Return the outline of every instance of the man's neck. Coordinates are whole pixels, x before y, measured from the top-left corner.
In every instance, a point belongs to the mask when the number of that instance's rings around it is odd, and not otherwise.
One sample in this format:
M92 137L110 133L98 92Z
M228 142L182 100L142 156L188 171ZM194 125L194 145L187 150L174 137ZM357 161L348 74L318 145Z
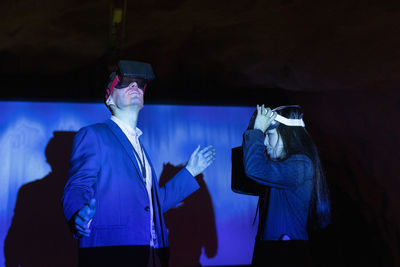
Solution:
M115 111L113 115L119 119L120 120L126 123L132 127L132 129L136 129L138 116L140 110L136 109L125 109L123 110L119 110Z

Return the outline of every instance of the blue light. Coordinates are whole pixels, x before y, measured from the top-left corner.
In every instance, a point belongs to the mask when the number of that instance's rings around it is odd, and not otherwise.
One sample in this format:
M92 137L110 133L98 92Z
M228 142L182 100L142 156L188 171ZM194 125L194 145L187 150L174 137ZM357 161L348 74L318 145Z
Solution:
M163 169L163 164L169 163L175 166L186 163L191 153L198 144L204 146L212 143L216 150L216 162L204 172L204 180L209 192L215 220L216 238L216 254L208 258L204 246L199 261L204 265L250 264L256 229L252 224L255 213L257 198L233 193L230 188L231 162L231 148L238 146L242 143L242 135L254 110L252 107L179 106L165 105L146 105L139 116L139 127L143 132L142 141L148 151L157 174L160 175ZM45 149L55 131L76 131L86 125L106 120L110 115L104 104L93 103L0 102L2 109L0 120L0 157L2 161L0 169L0 244L0 264L4 264L4 241L12 221L18 193L21 187L36 180L43 181L51 171L45 155ZM50 236L54 233L43 233ZM188 235L192 230L188 228ZM41 245L37 239L37 246Z

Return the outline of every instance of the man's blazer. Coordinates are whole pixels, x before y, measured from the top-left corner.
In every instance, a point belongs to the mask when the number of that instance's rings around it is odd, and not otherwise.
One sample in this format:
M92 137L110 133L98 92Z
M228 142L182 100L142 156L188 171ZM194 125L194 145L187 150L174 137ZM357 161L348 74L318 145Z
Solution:
M92 199L96 198L96 213L90 225L91 232L90 236L80 238L80 247L92 247L122 245L150 245L150 202L144 181L131 144L128 139L116 123L111 120L105 122L92 125L80 129L75 136L70 163L69 176L62 199L65 218L69 222L75 213ZM149 156L145 150L145 152L152 169L152 191L154 219L159 247L168 247L167 231L162 214L176 205L200 187L193 176L184 168L173 178L161 188L159 188L157 178Z

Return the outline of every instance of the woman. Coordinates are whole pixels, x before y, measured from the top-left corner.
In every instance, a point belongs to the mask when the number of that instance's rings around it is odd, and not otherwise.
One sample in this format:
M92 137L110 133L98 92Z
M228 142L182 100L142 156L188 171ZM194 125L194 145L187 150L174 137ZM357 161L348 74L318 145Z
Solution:
M329 194L316 147L306 130L302 119L303 113L299 106L283 106L272 110L259 105L250 123L249 129L244 133L243 150L243 158L246 175L265 187L265 195L260 197L259 204L260 209L259 218L259 225L253 259L253 266L284 266L288 265L303 266L309 266L308 236L307 228L319 229L326 227L330 222L330 215Z

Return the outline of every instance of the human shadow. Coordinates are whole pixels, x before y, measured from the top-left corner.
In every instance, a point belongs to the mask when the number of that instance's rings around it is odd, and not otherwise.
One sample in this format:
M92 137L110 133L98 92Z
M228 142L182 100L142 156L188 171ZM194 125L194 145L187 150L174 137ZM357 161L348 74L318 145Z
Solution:
M65 183L66 183L73 140L75 132L63 132L54 132L54 135L47 145L45 150L45 154L52 171L44 177L24 185L19 189L15 206L13 219L4 243L4 251L7 267L48 267L46 266L70 267L77 266L77 241L73 239L63 215L61 202L61 198Z
M209 258L215 257L218 246L217 238L213 205L209 191L202 174L195 177L201 188L188 197L176 207L168 211L164 215L165 222L169 232L170 258L170 266L201 266L200 262L200 258L203 249L206 256ZM164 185L177 173L185 166L180 165L175 166L167 162L163 167L159 182L160 187Z

